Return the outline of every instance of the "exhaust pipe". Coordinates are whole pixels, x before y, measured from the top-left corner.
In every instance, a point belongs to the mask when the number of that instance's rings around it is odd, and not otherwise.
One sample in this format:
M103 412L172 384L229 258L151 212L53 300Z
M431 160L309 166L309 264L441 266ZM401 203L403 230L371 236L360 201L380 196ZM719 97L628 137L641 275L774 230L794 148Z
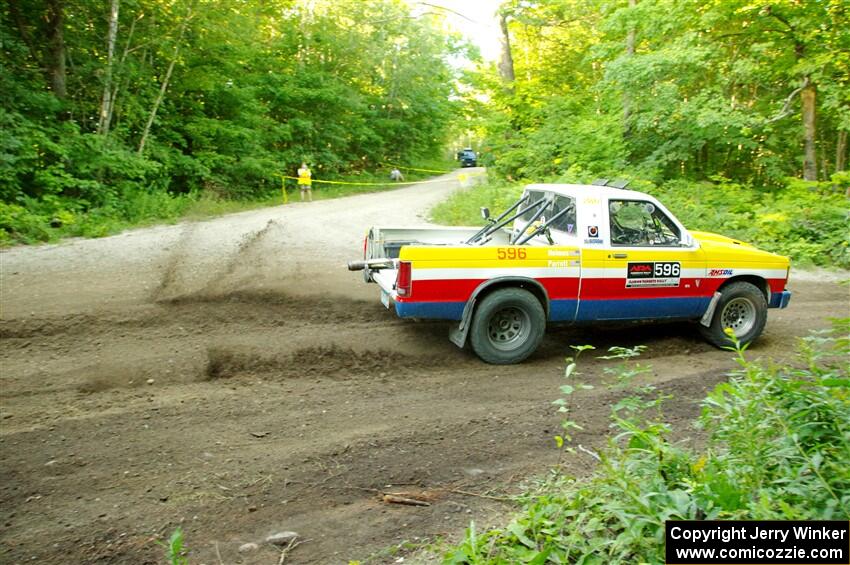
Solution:
M353 271L358 271L366 269L373 270L378 270L386 268L392 268L396 267L396 259L380 258L378 259L374 259L353 261L349 261L347 264L348 270Z

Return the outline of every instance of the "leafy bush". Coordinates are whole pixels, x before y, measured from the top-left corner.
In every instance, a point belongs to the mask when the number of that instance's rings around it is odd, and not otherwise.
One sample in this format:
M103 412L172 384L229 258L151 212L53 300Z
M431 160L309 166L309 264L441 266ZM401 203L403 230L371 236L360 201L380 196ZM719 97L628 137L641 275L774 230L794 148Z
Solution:
M49 218L30 211L23 206L7 203L0 201L0 245L7 245L15 241L30 243L49 240L51 235L49 227Z
M664 521L672 519L850 519L850 356L850 318L836 322L833 332L816 334L802 341L798 357L791 365L773 366L747 360L741 347L735 352L739 367L703 401L700 422L710 436L701 452L668 441L670 426L663 422L659 408L662 397L646 386L617 404L611 412L616 435L598 456L599 466L589 480L577 481L556 473L535 491L522 497L524 509L507 527L479 534L471 524L463 542L446 554L444 563L651 563L664 561ZM624 363L619 373L627 383L636 372ZM562 385L561 392L568 397L579 385ZM572 361L566 375L573 384L577 374ZM621 350L613 355L622 359L633 356L633 350ZM561 437L565 449L570 449L569 438ZM578 426L567 418L565 429ZM556 401L564 413L565 400Z

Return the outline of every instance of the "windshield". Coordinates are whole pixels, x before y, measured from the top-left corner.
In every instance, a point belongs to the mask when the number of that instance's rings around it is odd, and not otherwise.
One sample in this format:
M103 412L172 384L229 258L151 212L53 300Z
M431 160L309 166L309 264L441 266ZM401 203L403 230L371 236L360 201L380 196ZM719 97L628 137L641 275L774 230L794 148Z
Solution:
M618 200L611 200L609 204L609 213L612 244L626 246L678 246L681 238L680 231L673 221L669 218L654 204L646 201Z

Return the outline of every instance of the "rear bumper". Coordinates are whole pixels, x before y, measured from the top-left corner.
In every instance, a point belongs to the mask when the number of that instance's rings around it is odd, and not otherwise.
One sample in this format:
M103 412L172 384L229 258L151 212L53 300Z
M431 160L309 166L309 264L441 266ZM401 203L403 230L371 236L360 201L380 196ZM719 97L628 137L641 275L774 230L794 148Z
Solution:
M790 301L792 292L785 290L780 293L772 293L771 296L770 302L768 306L770 308L778 308L782 309L787 307Z
M404 318L411 318L441 320L451 320L456 321L462 318L463 311L466 304L465 302L401 302L395 301L395 309L398 316Z

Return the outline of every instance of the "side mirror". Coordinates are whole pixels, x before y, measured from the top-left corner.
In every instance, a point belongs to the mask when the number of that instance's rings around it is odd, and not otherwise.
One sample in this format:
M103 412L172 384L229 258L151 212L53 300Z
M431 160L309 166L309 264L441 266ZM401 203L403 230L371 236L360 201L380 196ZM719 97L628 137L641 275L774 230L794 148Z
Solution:
M481 215L484 220L488 220L490 217L490 212L488 207L481 207L480 209Z
M680 240L680 246L685 247L689 247L693 246L694 241L692 236L688 233L686 232L682 236Z

